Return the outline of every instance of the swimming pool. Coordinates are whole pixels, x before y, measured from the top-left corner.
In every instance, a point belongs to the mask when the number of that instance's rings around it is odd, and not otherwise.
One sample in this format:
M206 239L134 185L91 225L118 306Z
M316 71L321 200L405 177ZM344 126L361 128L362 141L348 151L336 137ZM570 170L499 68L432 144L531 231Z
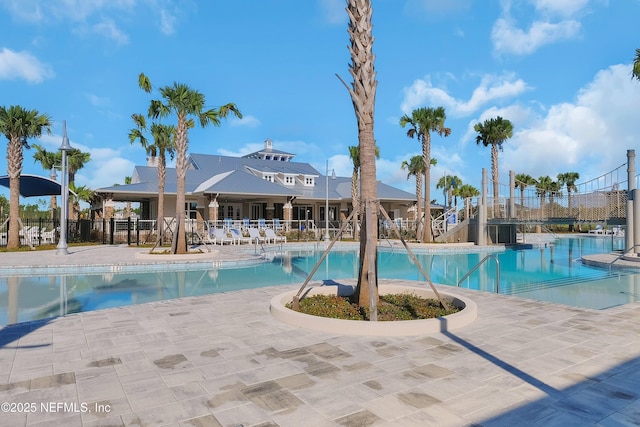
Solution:
M131 272L63 275L0 276L0 325L29 321L74 313L190 296L194 296L275 285L302 283L321 256L321 252L298 250L275 254L266 262L231 268L199 268L177 271ZM416 257L435 283L456 286L461 278L489 254L496 255L500 265L500 293L585 308L602 309L640 300L640 274L617 270L612 272L582 265L579 259L584 255L622 249L624 242L621 238L575 237L562 237L552 243L528 249L481 249L473 246L467 251L416 250ZM423 280L421 273L409 258L404 250L380 247L379 256L379 278ZM357 250L333 250L314 276L314 280L354 278L358 269ZM495 293L496 263L490 258L460 286Z

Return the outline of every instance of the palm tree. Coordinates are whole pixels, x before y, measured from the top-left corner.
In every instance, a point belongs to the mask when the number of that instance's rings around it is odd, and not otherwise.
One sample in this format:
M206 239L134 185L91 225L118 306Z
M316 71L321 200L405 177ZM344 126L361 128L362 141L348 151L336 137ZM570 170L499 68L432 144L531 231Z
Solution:
M360 214L360 206L358 202L359 196L359 184L360 154L359 146L349 146L348 148L353 167L351 185L352 207L356 211L356 215L354 218L354 235L359 235L359 224L358 217ZM375 152L375 158L379 159L380 155L379 148L376 144L374 148Z
M175 132L177 188L176 205L177 226L172 243L172 254L187 254L185 224L185 182L187 166L188 132L190 115L196 117L203 128L210 124L220 126L222 118L226 118L230 113L234 113L240 119L242 115L233 102L216 108L205 110L205 96L199 92L184 84L175 83L171 86L166 86L159 89L162 100L152 100L149 107L148 116L155 119L167 117L172 114L177 115L177 124ZM147 76L141 73L138 80L139 85L145 92L150 93L152 89L151 83Z
M448 208L451 208L453 195L461 184L461 180L457 176L448 175L441 177L436 185L436 189L443 189L443 195L448 202Z
M81 169L91 160L90 153L83 152L77 148L73 148L67 152L68 167L69 179L69 184L75 183L75 174Z
M417 211L416 220L420 220L422 216L422 186L425 167L424 166L424 158L420 155L415 155L408 161L403 161L401 165L401 169L408 171L407 178L408 180L411 176L415 176L416 180L416 189Z
M480 195L480 191L475 187L471 185L467 184L462 184L458 189L458 195L463 198L464 202L465 214L465 219L469 219L470 215L471 198L476 197Z
M632 77L635 78L640 81L640 49L636 49L636 53L633 64L632 73Z
M129 132L129 139L131 144L138 140L149 156L153 158L157 158L158 190L158 195L157 224L158 242L162 242L165 227L164 224L164 195L166 175L166 161L167 153L173 160L175 153L175 143L174 139L175 131L175 127L158 123L152 123L150 129L153 140L152 145L146 137L145 132L147 127L145 116L138 114L133 114L132 117L136 127Z
M51 119L45 114L41 114L36 110L27 110L20 106L11 106L7 108L3 106L0 110L0 132L8 139L7 152L7 171L9 178L10 191L9 212L9 224L7 250L14 250L20 247L19 224L19 211L20 179L23 161L23 148L29 149L28 139L40 137L44 131L51 134Z
M521 173L515 175L515 181L516 179L515 187L520 189L520 201L521 201L520 205L521 213L524 209L524 192L526 187L530 185L534 185L536 182L536 180L528 174Z
M126 218L130 218L131 214L131 201L127 201L125 215ZM127 185L131 184L132 182L132 177L130 176L126 176L124 179L124 184Z
M347 0L346 10L349 17L348 33L350 38L350 46L351 62L348 67L353 80L351 87L342 81L350 94L357 122L360 171L360 209L365 215L360 236L360 250L358 279L355 296L361 307L371 307L371 318L375 319L378 300L377 265L377 220L378 214L375 153L374 120L375 98L377 83L374 63L372 25L372 9L371 0Z
M73 183L69 184L70 193L69 197L70 203L73 208L74 217L79 221L81 212L80 205L81 201L85 202L90 203L94 196L94 191L85 186L77 186Z
M430 196L430 168L431 132L436 132L441 136L448 137L451 133L451 129L445 126L446 115L444 107L430 108L421 107L412 111L411 117L404 115L400 120L400 124L403 128L408 124L412 126L407 132L407 136L411 138L416 138L422 143L422 153L424 160L425 168L424 197L425 227L422 235L417 238L422 242L431 240L432 236L431 227Z
M536 182L536 193L540 198L541 218L545 218L545 201L547 193L553 188L553 183L552 179L548 176L540 176Z
M498 154L498 150L502 151L502 144L513 135L513 126L510 121L499 116L485 120L484 123L478 123L474 125L474 129L478 134L476 137L476 143L486 146L491 146L491 153L492 175L493 187L494 209L494 216L498 216L499 209Z
M557 175L558 182L560 185L560 187L565 186L567 190L568 196L568 205L569 215L572 216L572 204L571 193L578 191L577 187L575 183L580 177L579 172L564 172L566 173L561 173Z
M48 151L42 146L38 144L33 144L32 147L37 150L33 157L35 162L40 163L40 164L44 170L50 171L56 167L56 165L61 165L61 153L58 151L54 152ZM50 198L50 204L51 210L50 219L55 221L57 208L57 196L53 194Z

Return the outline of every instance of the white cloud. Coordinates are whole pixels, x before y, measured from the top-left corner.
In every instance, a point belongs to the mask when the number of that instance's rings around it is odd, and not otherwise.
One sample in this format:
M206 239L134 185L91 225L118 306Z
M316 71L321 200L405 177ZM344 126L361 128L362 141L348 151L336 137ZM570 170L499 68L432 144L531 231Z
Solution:
M237 127L248 127L253 128L258 127L261 123L256 117L249 115L244 115L242 119L239 119L235 117L231 118L229 121L230 126Z
M559 173L571 171L580 171L582 180L594 178L610 171L624 163L627 150L638 146L637 131L637 111L640 111L640 84L630 79L630 67L626 65L615 65L599 72L590 83L581 90L574 103L563 103L552 106L544 117L529 126L519 129L514 126L515 134L511 141L504 145L504 158L501 163L518 169L515 173L527 173L536 177L543 175L554 177Z
M473 92L469 100L465 101L454 98L444 90L433 86L429 76L415 81L409 88L404 88L405 96L401 106L402 113L408 114L415 108L425 105L440 105L444 106L448 114L454 116L466 116L472 114L490 102L511 98L521 94L529 89L526 83L510 72L499 76L493 75L487 75L483 76L479 85Z
M557 15L563 17L571 16L585 9L589 2L589 0L534 0L534 5L537 10L546 14L553 15Z
M524 55L533 53L541 47L559 40L575 37L579 32L581 27L580 23L574 20L568 20L557 23L538 21L533 22L527 31L521 29L516 27L512 19L508 18L499 18L493 26L491 37L494 46L494 50L498 53L508 53L520 55Z
M108 18L104 18L102 21L92 26L94 32L101 35L105 37L113 40L119 44L128 44L128 36L124 32L119 29L117 25L112 19Z
M543 46L563 40L572 39L579 35L581 28L580 18L588 12L588 7L591 0L530 0L533 5L533 11L521 2L513 2L521 16L529 23L522 26L518 25L516 18L513 16L511 8L512 4L511 0L502 0L502 13L493 25L491 37L493 44L494 52L498 54L505 54L526 55L534 52Z
M19 52L15 52L4 47L0 52L0 80L3 79L9 80L14 79L23 79L30 83L40 83L46 79L54 77L54 73L49 65L41 63L36 57L25 51Z
M92 105L98 107L102 107L109 106L110 104L110 99L107 97L101 97L97 95L87 93L89 94L85 94L86 97Z
M325 20L331 24L341 24L347 21L348 16L345 10L346 4L344 0L319 0L320 6Z
M160 27L162 32L166 35L172 35L175 31L175 27L176 17L167 10L163 8L160 12Z

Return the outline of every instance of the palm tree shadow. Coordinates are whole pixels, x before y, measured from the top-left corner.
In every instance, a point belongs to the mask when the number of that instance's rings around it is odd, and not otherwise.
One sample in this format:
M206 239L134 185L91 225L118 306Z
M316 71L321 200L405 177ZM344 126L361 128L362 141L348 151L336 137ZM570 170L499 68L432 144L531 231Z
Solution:
M640 387L636 385L640 377L637 373L640 369L640 357L636 357L595 375L585 375L583 380L569 387L562 389L555 388L447 330L447 319L441 318L441 333L458 344L546 394L546 397L517 406L508 408L502 413L473 424L480 426L531 425L595 425L602 420L615 415L617 421L612 421L612 425L637 425L640 415L637 406L640 401Z
M0 349L4 348L13 342L18 340L23 337L48 324L53 318L45 319L5 326L0 331ZM17 348L33 348L46 347L52 345L52 343L47 344L29 345L14 347Z

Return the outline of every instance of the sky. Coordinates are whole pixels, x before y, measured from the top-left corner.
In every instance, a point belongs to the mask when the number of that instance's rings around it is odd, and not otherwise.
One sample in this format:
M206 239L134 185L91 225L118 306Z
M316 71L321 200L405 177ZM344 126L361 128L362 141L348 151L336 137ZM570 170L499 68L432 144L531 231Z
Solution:
M357 145L357 124L349 94L336 75L350 83L346 4L345 0L245 0L223 1L173 0L0 0L0 106L18 105L49 115L53 123L52 134L28 142L41 144L48 150L57 150L62 141L62 123L65 119L71 145L91 154L91 161L76 174L76 184L94 189L123 183L137 165L146 165L146 154L140 145L128 142L132 113L146 113L150 99L159 97L157 90L149 95L138 88L138 75L144 71L156 89L178 81L204 94L208 108L235 102L244 117L223 119L220 127L194 128L189 133L189 152L239 156L261 149L267 137L273 141L274 148L296 154L295 160L310 163L324 175L327 165L339 176L351 176L348 146ZM636 18L640 15L640 0L373 0L373 30L377 86L374 134L381 153L376 167L378 180L413 193L416 184L399 165L422 151L420 143L398 124L401 117L420 107L445 107L450 137L432 136L432 198L443 198L435 183L444 175L456 175L464 183L480 188L483 167L491 171L490 148L476 144L474 124L499 115L513 122L514 136L505 142L499 158L500 183L508 183L509 171L556 178L558 173L579 172L579 184L625 164L627 149L639 149L640 82L631 78L631 65L640 41ZM33 159L34 150L25 150L23 172L49 176ZM0 174L6 174L6 156L0 162ZM8 189L0 188L8 199Z

